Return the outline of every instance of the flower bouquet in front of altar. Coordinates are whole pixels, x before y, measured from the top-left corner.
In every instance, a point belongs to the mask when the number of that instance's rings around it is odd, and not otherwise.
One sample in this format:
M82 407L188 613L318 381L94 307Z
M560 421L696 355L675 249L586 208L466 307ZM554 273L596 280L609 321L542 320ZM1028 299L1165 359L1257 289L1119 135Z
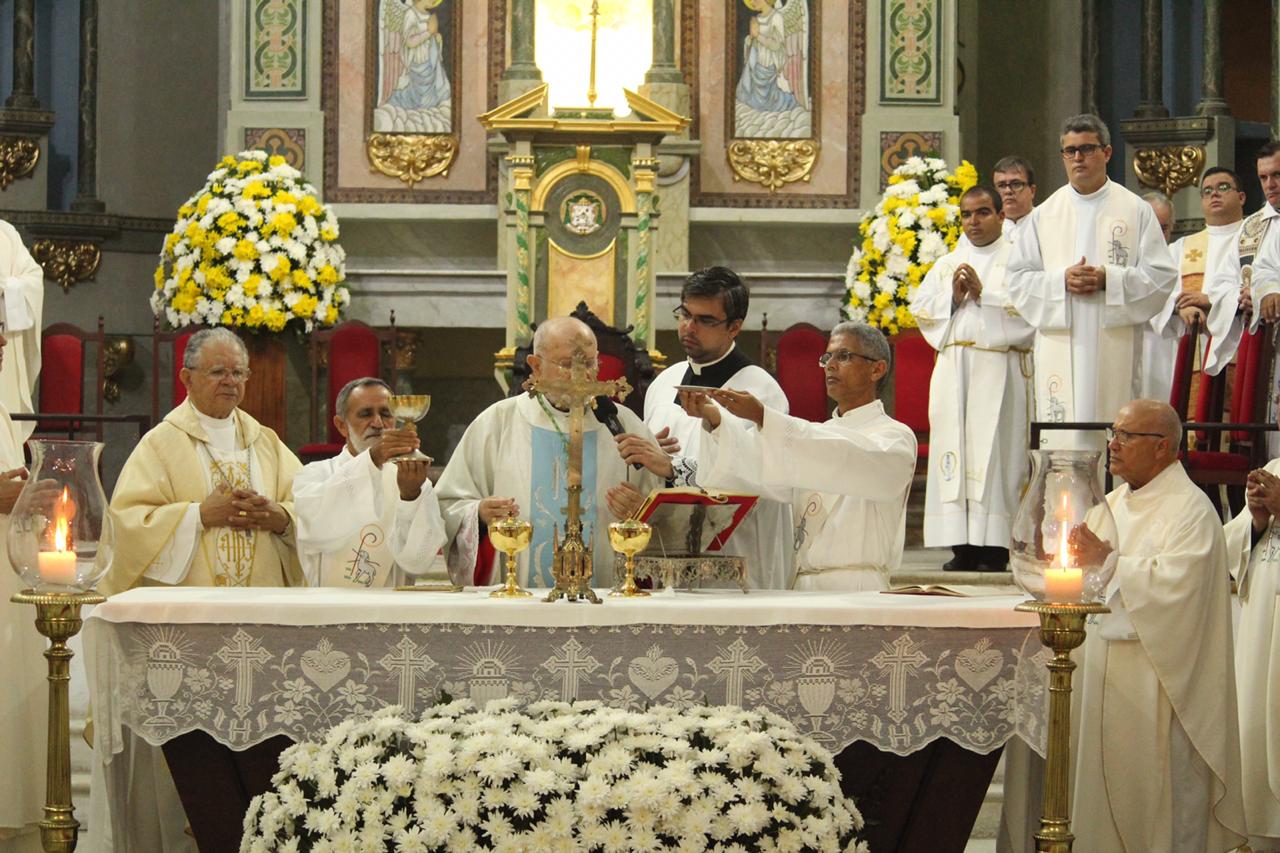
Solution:
M246 814L241 851L435 851L480 849L617 851L666 849L723 850L865 851L867 846L856 838L863 822L853 803L843 798L830 754L773 712L732 707L697 707L682 711L663 705L642 713L607 707L597 702L539 702L522 709L511 699L491 702L480 710L467 699L429 709L418 722L405 719L401 707L384 708L365 721L339 723L321 743L301 743L284 751L272 791L254 798Z
M911 296L935 261L953 249L960 236L959 196L978 182L975 168L965 160L952 173L942 158L913 156L897 167L890 177L883 197L859 222L859 236L846 271L846 299L841 312L846 319L866 322L892 335L917 325L908 308Z
M344 252L338 243L339 227L333 211L318 200L316 189L280 156L269 156L264 151L248 151L222 159L203 187L180 207L173 230L166 236L154 277L155 288L150 301L154 313L175 328L195 324L277 332L289 326L305 332L336 324L351 298L344 282Z

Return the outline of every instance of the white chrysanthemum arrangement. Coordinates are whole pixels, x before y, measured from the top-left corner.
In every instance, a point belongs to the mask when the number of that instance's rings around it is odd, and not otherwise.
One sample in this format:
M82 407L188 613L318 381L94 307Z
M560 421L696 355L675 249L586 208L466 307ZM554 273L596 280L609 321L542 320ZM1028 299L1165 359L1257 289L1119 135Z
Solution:
M434 851L479 849L612 851L665 849L720 850L866 851L856 835L864 823L852 802L844 799L830 754L786 720L767 710L698 707L682 711L663 705L642 713L612 708L597 703L539 702L522 709L511 699L491 702L481 711L467 699L432 708L417 722L405 719L401 707L386 708L364 721L340 723L321 743L302 743L285 750L271 791L254 799L246 815L241 851Z
M154 277L155 287L150 300L153 311L175 328L195 324L277 332L292 324L304 331L335 325L351 298L344 282L344 252L338 243L339 227L334 213L318 199L316 189L280 156L270 156L262 151L247 151L221 160L202 189L181 206L174 227L166 237Z
M872 211L866 213L859 224L859 237L846 270L846 300L842 310L845 319L866 322L891 334L917 325L908 308L913 293L935 261L953 249L960 236L959 197L977 182L977 170L966 160L952 173L941 158L913 156L897 167L891 175L883 197Z

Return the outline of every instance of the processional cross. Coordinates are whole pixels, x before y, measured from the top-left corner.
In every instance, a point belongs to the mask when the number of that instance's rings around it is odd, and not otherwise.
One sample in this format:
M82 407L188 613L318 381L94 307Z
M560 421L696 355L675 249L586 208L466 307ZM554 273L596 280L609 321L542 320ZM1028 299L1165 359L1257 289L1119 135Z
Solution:
M567 505L561 509L565 516L564 541L560 541L558 535L553 535L553 574L555 585L545 600L551 602L563 598L570 601L585 599L594 603L601 603L590 586L592 571L592 552L586 548L582 538L581 501L583 458L583 432L586 406L595 406L595 398L599 396L615 396L621 401L632 390L625 378L603 381L596 379L597 367L580 345L573 352L567 378L531 377L523 386L532 394L541 394L559 407L568 409L570 426L567 446Z

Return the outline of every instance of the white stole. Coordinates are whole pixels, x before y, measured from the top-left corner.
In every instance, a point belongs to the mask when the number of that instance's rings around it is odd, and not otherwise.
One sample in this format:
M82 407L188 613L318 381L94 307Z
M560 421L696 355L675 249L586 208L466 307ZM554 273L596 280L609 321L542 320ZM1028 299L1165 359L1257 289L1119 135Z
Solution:
M400 492L397 481L397 465L392 461L385 462L379 472L379 486L381 493L381 512L377 520L364 525L342 546L322 554L320 560L319 586L327 587L384 588L395 565L395 554L390 541L395 529L396 517Z

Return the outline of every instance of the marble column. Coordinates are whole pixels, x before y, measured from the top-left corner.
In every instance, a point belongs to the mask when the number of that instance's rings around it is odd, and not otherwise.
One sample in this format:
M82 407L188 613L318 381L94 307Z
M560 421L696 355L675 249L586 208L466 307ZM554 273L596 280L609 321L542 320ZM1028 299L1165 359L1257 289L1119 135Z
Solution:
M11 94L6 100L5 107L17 109L39 109L39 104L34 91L34 64L35 0L14 0L12 44L13 52L13 86Z
M513 0L510 4L510 34L511 56L510 65L503 71L502 80L525 80L540 81L542 77L535 61L535 0Z
M77 195L71 206L73 211L84 213L103 212L106 205L97 197L96 174L96 133L98 42L98 0L80 0L80 76L77 173Z
M1230 109L1222 94L1223 58L1221 39L1221 20L1222 4L1221 0L1203 0L1203 60L1202 93L1201 98L1196 108L1196 115L1230 115Z
M1161 118L1170 116L1168 110L1163 103L1162 56L1163 41L1162 20L1162 0L1143 0L1141 21L1142 27L1140 50L1140 61L1141 65L1140 82L1141 99L1135 112L1136 118Z
M652 0L652 64L645 77L646 83L683 83L683 77L675 61L676 23L675 0Z
M1098 103L1100 54L1097 0L1082 0L1081 6L1082 18L1082 35L1081 56L1082 78L1082 112L1095 115L1099 115L1099 107Z

